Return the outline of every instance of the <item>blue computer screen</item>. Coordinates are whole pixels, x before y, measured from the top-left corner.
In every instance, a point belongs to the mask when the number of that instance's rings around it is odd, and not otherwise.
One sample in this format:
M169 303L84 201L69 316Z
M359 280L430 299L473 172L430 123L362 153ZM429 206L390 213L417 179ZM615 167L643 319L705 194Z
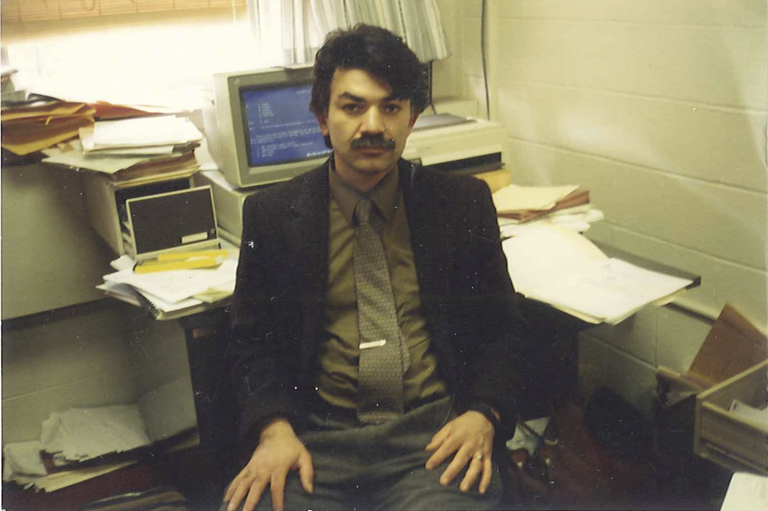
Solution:
M249 141L248 158L251 167L296 161L319 156L330 153L330 149L326 147L316 119L308 107L311 91L311 85L307 84L247 89L240 91Z

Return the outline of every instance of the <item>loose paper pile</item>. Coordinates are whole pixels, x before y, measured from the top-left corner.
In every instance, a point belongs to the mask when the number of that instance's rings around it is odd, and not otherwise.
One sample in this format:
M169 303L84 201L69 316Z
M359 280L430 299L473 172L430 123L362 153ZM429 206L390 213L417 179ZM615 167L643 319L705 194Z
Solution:
M517 291L529 298L547 303L556 308L590 323L601 323L616 324L650 303L661 304L669 302L692 281L647 270L618 259L608 257L586 238L572 231L551 225L531 230L503 242L503 248L507 258L510 276Z
M193 174L199 167L193 152L202 139L202 135L188 119L167 115L168 116L134 117L129 119L101 121L79 130L79 139L44 150L47 157L42 161L77 169L83 169L103 173L118 181L147 181Z
M167 439L171 439L196 428L196 419L191 383L187 378L166 383L142 396L138 403L91 408L73 408L61 413L53 413L43 422L41 439L32 441L6 444L4 448L4 462L3 481L15 481L24 486L51 491L119 469L140 459L136 450ZM102 463L102 457L124 453L129 455Z
M2 123L2 147L19 156L23 156L52 147L57 144L77 138L81 129L92 129L97 119L102 121L119 117L145 116L149 114L168 112L168 109L155 107L118 105L102 102L91 103L79 101L66 101L31 93L28 99L24 93L18 102L12 103L4 103L0 116ZM9 82L13 76L12 72L3 72L4 102L7 89L12 89Z
M171 319L194 312L199 308L204 308L207 303L211 303L227 298L234 292L237 266L236 257L232 254L215 269L182 269L148 273L135 273L133 260L127 256L123 256L111 264L119 271L103 276L105 283L96 287L114 297L139 306L147 305L159 319Z
M511 184L493 193L493 200L499 215L522 218L531 211L543 211L553 208L558 203L578 190L580 185L548 186L523 186Z
M591 223L602 219L604 214L590 205L589 191L580 189L578 185L552 186L522 186L512 184L500 189L493 194L493 200L496 208L503 237L515 236L530 229L533 224L554 223L581 232L586 231Z
M36 102L21 106L3 108L0 117L2 124L2 147L17 155L22 156L38 151L77 136L79 129L85 127L93 125L96 110L89 105L82 103L77 103L54 100Z

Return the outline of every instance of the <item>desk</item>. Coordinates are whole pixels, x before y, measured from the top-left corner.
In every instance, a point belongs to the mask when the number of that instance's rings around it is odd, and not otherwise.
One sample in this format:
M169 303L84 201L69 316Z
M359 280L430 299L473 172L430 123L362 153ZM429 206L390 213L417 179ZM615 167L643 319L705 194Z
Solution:
M581 333L598 325L584 321L560 311L544 303L531 300L522 300L523 313L534 325L534 330L541 341L537 346L533 358L537 366L535 372L540 375L541 382L536 382L535 401L543 403L550 409L557 404L569 399L577 400L579 387L579 345L578 340ZM596 244L608 257L617 258L641 268L692 281L686 289L695 288L701 284L701 277L688 272L619 250L603 244ZM541 410L533 410L531 417L541 416Z
M216 421L212 419L216 413L214 400L222 379L226 352L226 339L229 326L229 307L222 307L180 318L178 322L184 330L198 422L200 433L201 446L205 447L207 443L216 442L217 438L214 433Z
M615 248L609 245L602 243L594 243L609 257L617 258L627 262L649 270L693 281L684 289L692 289L701 285L701 276L682 270L624 251Z
M184 330L200 439L200 451L207 460L204 471L211 487L206 496L212 502L221 497L221 492L228 482L229 476L224 469L227 465L229 454L229 440L235 435L235 427L234 418L226 413L226 407L218 392L227 392L223 387L223 381L229 323L230 306L223 306L177 319Z
M549 402L553 396L557 402L575 398L578 390L578 337L581 332L595 325L564 313L546 304L521 297L522 313L533 323L538 339L548 340L536 346L537 373L541 375L542 385L536 387L534 401ZM195 397L201 440L203 448L221 449L218 433L221 421L214 416L221 412L215 410L213 400L219 384L224 361L224 340L227 336L229 305L214 306L210 310L180 318L179 323L184 329ZM644 268L692 280L689 289L700 285L702 277L606 246L599 246L608 256L620 258ZM528 410L525 415L540 416L541 409Z

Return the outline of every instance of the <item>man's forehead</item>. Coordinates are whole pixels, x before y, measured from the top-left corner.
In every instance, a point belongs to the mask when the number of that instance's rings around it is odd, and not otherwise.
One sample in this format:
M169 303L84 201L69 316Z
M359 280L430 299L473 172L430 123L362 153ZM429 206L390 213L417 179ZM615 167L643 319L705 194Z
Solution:
M374 99L387 101L394 100L404 100L404 98L399 98L393 93L393 89L385 80L362 69L356 68L337 68L334 74L331 84L331 96L334 98L344 98L356 101L363 101Z
M337 98L350 100L354 102L365 102L371 99L378 99L369 97L359 96L347 91L343 91L338 93ZM399 101L406 102L409 100L397 97L393 94L391 94L380 99L383 102Z

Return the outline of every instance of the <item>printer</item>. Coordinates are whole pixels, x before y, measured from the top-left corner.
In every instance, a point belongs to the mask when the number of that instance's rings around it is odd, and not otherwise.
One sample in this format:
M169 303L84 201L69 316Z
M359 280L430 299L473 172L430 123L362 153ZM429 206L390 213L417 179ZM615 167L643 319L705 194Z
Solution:
M507 163L507 145L506 134L500 123L469 117L459 117L449 114L420 116L408 140L402 156L406 159L417 162L424 166L451 172L474 174L501 169Z
M449 114L422 115L418 120L408 140L402 156L406 159L417 162L426 167L466 174L477 174L502 169L508 160L506 133L499 123L482 119L453 116ZM195 181L198 186L210 185L213 193L220 236L235 245L239 245L242 228L242 208L245 198L264 189L264 185L251 188L237 188L227 181L223 174L217 170L209 170L196 174Z

